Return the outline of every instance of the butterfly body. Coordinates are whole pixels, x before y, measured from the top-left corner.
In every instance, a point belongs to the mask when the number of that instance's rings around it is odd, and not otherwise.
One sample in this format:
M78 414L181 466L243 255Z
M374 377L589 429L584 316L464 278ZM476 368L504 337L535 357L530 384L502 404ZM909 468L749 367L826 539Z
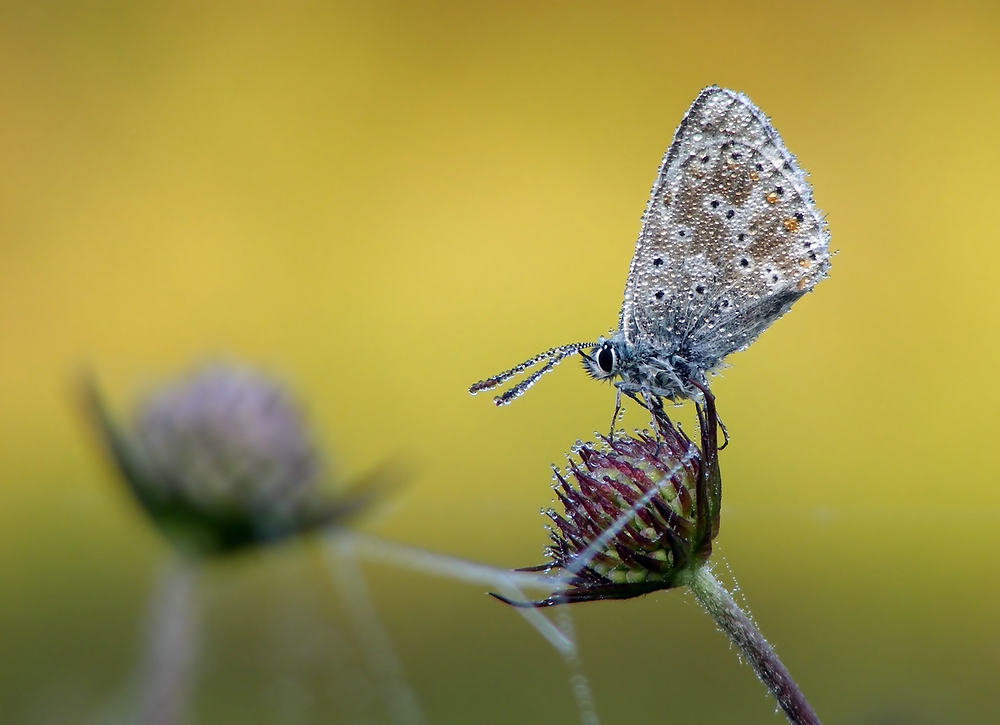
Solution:
M621 392L677 400L696 397L708 384L708 374L719 369L729 354L744 349L828 273L829 265L829 236L824 219L814 204L806 176L762 112L743 94L713 86L703 90L684 116L661 163L643 219L629 271L617 331L593 343L557 347L512 370L471 387L472 392L489 389L543 361L545 365L496 400L499 405L512 401L569 354L580 352L588 372L597 379L613 380Z
M639 393L676 400L696 396L696 389L691 380L707 386L705 371L714 370L716 366L696 357L682 347L653 346L644 341L628 342L620 331L607 338L600 338L591 352L580 351L585 369L594 379L611 381L624 392Z

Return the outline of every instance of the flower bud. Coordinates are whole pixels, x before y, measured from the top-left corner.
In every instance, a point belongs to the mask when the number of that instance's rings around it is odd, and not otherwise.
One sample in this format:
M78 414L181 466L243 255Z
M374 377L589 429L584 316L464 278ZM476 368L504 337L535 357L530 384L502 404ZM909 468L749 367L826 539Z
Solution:
M657 433L599 439L599 443L580 443L572 450L566 472L556 471L554 489L564 511L548 510L552 544L545 550L551 561L531 570L562 573L569 576L569 587L529 606L541 606L606 599L623 599L686 584L692 572L707 561L718 526L721 484L717 461L715 402L709 400L699 411L702 434L702 449L697 448L660 410L653 413Z
M357 506L358 500L325 501L318 489L322 471L319 455L296 405L282 386L251 368L212 364L177 382L163 386L136 407L128 431L117 430L91 386L89 395L91 407L112 457L135 496L170 540L184 550L198 554L226 551L286 537L329 522Z

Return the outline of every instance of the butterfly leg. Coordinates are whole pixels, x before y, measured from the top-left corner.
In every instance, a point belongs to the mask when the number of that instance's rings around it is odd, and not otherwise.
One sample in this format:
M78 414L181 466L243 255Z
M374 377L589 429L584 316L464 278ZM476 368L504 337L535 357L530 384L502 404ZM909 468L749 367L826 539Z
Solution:
M653 389L632 383L618 382L614 384L620 394L623 393L651 413L652 429L658 438L661 425L672 426L672 424L664 409L662 392L658 389Z
M613 440L618 420L622 405L621 394L622 396L622 391L620 388L616 388L616 402L614 412L612 417L608 440Z
M673 429L674 425L665 410L663 403L663 398L658 392L646 390L642 393L647 403L645 407L650 411L652 427L657 440L657 444L664 439L662 431Z
M650 392L648 388L633 383L619 382L613 383L620 393L624 393L645 408L649 409L649 405L644 401L648 399ZM641 394L643 399L637 398L637 394Z

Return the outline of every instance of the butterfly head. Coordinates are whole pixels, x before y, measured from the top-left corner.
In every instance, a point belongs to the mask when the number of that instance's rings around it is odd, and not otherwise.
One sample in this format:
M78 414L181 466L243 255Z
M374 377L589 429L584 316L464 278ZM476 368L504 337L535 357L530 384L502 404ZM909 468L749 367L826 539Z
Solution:
M608 339L601 338L589 352L580 351L583 361L584 368L591 377L598 380L610 380L622 375L622 362L625 355L624 341L614 338Z

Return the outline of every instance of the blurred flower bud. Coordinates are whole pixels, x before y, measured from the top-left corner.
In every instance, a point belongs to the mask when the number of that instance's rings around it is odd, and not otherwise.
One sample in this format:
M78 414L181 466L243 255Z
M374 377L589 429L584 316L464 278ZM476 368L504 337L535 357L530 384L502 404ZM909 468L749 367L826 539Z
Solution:
M656 434L639 434L577 445L572 452L566 473L556 470L554 489L565 512L546 511L554 524L550 528L552 543L546 552L552 561L530 570L562 573L569 576L569 587L539 602L510 604L540 606L608 599L623 599L687 584L693 571L707 562L718 527L718 517L721 500L721 479L718 468L714 401L699 408L702 436L701 451L660 411L655 411Z
M186 378L160 388L135 408L130 429L119 431L107 413L92 385L87 392L92 412L113 459L136 497L171 541L186 551L200 554L220 552L280 539L332 522L359 507L366 495L331 501L317 489L322 475L320 458L297 406L282 386L250 368L216 364L202 368Z

